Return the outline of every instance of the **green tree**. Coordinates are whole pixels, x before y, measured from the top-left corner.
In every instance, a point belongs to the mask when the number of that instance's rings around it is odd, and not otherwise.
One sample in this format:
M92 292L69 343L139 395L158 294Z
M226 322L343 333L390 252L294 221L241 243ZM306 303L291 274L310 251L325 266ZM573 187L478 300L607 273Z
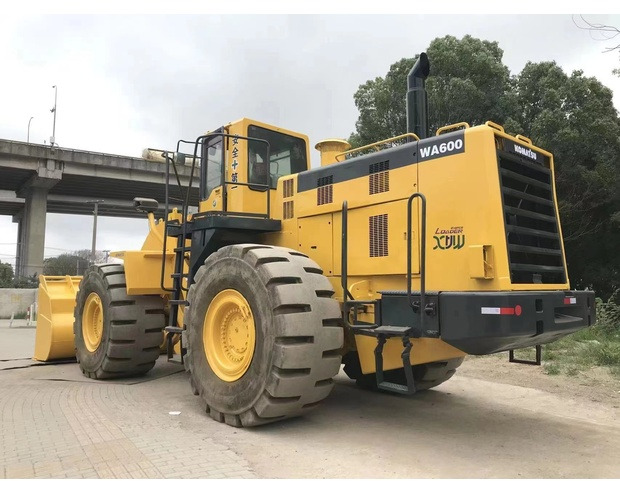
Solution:
M0 261L0 288L12 287L13 281L14 273L12 265L8 263L4 263Z
M536 144L554 153L556 172L556 183L569 271L574 284L579 287L593 286L602 297L607 297L620 286L620 254L617 247L620 243L620 131L620 121L613 105L612 92L595 78L585 77L582 71L575 71L569 77L555 62L527 63L515 81L515 92L522 109L518 120L523 132Z
M91 254L90 250L83 249L69 253L60 255L56 257L51 257L44 260L44 275L83 275L85 271L92 263ZM101 263L105 262L106 254L101 251L96 251L95 259L95 263Z
M81 256L72 254L62 254L58 256L45 259L44 264L44 269L43 271L44 275L56 275L60 276L67 275L83 275L86 269L90 265L89 260Z
M426 85L429 101L429 128L432 133L441 126L464 121L474 125L490 120L504 124L517 112L517 103L513 92L509 70L502 62L503 51L496 42L483 41L467 35L460 40L452 36L434 39L427 50L431 65L430 75ZM405 133L406 129L406 107L407 75L418 58L404 58L393 64L384 78L378 77L360 86L354 96L355 104L359 111L355 132L350 135L349 142L354 146L360 146Z

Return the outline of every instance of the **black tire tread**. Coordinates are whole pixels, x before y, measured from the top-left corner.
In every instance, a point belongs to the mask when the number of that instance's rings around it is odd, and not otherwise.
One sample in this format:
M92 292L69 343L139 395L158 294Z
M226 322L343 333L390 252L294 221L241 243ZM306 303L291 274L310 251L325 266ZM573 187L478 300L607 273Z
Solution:
M91 266L84 275L84 279L90 275L101 276L111 299L108 305L104 307L104 313L108 318L108 341L102 340L102 348L106 349L105 355L95 370L85 368L80 359L80 349L75 352L83 374L92 379L105 379L143 375L152 368L160 354L160 348L165 320L162 298L155 296L129 296L126 291L126 283L123 265L117 264ZM81 323L78 323L79 307L85 300L86 295L81 288L77 295L74 316L74 335L81 329Z
M310 406L314 406L327 397L333 388L333 383L326 382L338 373L341 365L341 357L338 352L343 342L342 327L323 321L340 317L339 303L326 294L334 292L330 282L323 276L320 267L306 256L296 251L280 247L250 244L226 246L210 256L199 269L188 295L191 304L194 287L207 272L210 265L229 255L242 259L255 269L268 291L273 304L275 337L273 347L272 365L263 391L254 405L239 414L221 413L209 405L208 393L202 390L199 379L194 379L192 368L191 343L187 342L188 353L185 364L194 394L201 397L207 413L215 420L239 427L255 426L305 414ZM186 328L191 329L193 324L186 313ZM323 352L329 352L334 354L325 358Z

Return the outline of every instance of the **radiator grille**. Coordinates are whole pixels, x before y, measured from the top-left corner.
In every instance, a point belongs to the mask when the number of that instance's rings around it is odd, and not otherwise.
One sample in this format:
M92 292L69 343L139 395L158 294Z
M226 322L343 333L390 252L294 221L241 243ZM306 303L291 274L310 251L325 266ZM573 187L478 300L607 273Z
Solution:
M553 197L551 172L548 167L533 163L507 152L498 151L498 158L510 271L512 283L528 283L545 284L562 283L566 282L561 242Z
M285 201L283 204L283 219L290 219L294 217L294 201L290 200L292 201Z
M317 205L321 205L328 204L333 202L333 175L322 177L317 180Z
M369 165L369 194L375 194L389 191L389 160L379 162Z
M382 215L370 216L369 219L369 253L370 257L381 257L388 256L388 214L380 214Z
M283 182L283 197L285 198L292 197L293 195L294 179L288 179L284 181Z

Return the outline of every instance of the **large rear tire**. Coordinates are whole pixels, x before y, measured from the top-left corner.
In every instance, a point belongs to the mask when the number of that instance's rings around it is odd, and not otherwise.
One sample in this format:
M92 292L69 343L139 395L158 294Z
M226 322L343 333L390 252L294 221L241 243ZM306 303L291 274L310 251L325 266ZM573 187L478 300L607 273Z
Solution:
M160 345L162 341L162 331L165 325L165 316L162 299L157 296L127 296L124 266L117 264L90 266L80 283L74 314L74 331L77 360L84 375L91 378L100 379L132 376L146 373L153 367L160 353Z
M189 304L185 316L187 354L184 359L194 394L201 396L207 413L214 419L235 426L255 426L303 414L326 398L333 388L333 377L340 371L343 336L339 303L332 298L333 288L316 263L303 254L289 249L260 245L243 244L224 247L211 255L199 269L188 295Z
M415 365L413 367L413 372L416 391L426 390L437 386L448 380L455 374L456 370L462 363L465 358L462 357L447 360ZM365 389L377 390L376 376L375 373L367 374L362 373L357 352L352 351L347 353L343 358L344 370L348 377L355 380L357 385ZM407 383L404 368L385 371L384 376L385 381L406 385Z

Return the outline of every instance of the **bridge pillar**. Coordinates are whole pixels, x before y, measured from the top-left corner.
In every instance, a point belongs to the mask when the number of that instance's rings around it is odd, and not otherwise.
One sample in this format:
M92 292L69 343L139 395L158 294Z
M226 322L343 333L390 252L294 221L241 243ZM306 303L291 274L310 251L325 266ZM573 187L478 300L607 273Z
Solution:
M24 207L21 212L13 217L13 221L18 223L18 238L15 277L26 277L43 273L47 201L48 191L62 178L62 169L57 167L54 161L48 161L42 164L36 173L18 190L17 196L25 198Z
M25 196L25 205L21 217L18 221L18 238L16 268L16 275L20 277L43 273L43 268L45 236L47 201L47 195L48 189L41 187L30 187Z

